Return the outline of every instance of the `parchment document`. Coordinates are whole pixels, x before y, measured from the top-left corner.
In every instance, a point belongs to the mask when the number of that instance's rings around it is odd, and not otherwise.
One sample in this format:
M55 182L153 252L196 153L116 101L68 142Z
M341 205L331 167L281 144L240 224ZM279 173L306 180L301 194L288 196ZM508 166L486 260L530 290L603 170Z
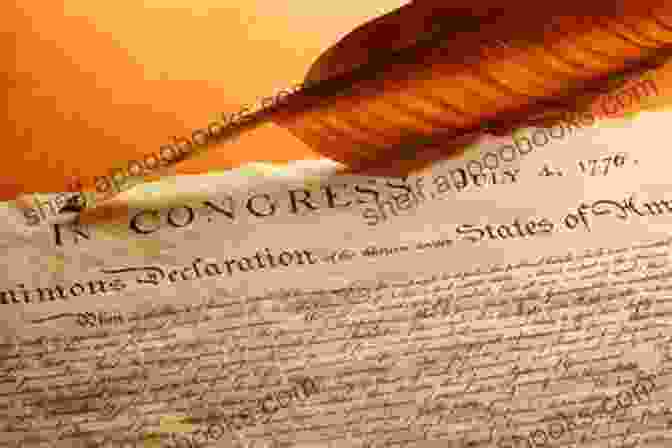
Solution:
M402 180L330 175L328 169L295 177L280 174L192 177L147 185L127 197L129 212L101 223L28 226L12 202L1 205L0 224L0 446L5 447L485 447L508 448L563 447L672 447L672 264L672 186L667 141L659 138L670 114L656 113L608 126L579 129L571 136L528 151L524 134L482 142L478 158L507 144L525 156L475 175L464 168L466 161L441 162L423 174Z

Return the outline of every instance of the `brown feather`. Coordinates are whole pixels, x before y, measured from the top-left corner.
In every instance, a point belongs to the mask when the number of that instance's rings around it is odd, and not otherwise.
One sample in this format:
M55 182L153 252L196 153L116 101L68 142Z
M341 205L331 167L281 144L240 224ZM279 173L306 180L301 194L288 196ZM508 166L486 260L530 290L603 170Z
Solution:
M293 96L287 107L274 112L273 119L320 153L358 169L406 159L404 169L415 165L408 157L409 148L418 152L417 162L436 152L438 157L458 148L486 127L502 132L522 124L549 124L562 118L566 111L586 107L599 95L619 85L608 81L614 73L632 77L661 64L672 56L672 2L645 0L635 2L607 0L543 2L506 1L490 0L478 3L479 8L466 8L466 1L447 3L433 0L425 0L412 3L357 28L318 58L309 71L306 80L311 86Z

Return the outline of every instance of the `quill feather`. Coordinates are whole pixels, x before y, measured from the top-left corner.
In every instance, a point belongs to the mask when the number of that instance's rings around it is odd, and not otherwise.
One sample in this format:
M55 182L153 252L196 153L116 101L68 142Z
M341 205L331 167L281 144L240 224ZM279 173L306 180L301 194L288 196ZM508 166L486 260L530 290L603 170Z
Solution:
M646 0L637 2L605 0L587 2L567 1L541 8L526 2L484 2L476 9L453 3L449 6L434 0L417 1L359 27L323 54L309 70L305 81L311 86L295 94L286 107L276 111L272 119L320 153L358 169L384 164L392 160L409 159L408 151L440 147L443 155L486 129L500 133L523 124L549 124L560 119L567 110L585 108L598 95L618 87L609 77L617 72L624 81L661 65L672 57L672 3Z

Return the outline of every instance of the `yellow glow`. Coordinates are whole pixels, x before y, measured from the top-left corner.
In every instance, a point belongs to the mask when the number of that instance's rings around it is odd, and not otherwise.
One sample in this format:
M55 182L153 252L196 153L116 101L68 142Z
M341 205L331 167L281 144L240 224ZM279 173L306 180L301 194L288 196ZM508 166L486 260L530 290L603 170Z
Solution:
M342 36L365 21L405 4L402 0L315 2L304 0L273 2L254 0L233 3L210 0L163 0L96 2L81 0L56 0L36 3L11 0L3 6L3 22L8 39L0 39L0 49L5 61L0 90L7 94L6 107L0 118L0 129L5 147L15 149L4 154L1 193L6 199L21 191L62 191L71 175L92 181L93 176L106 174L108 169L157 151L172 136L189 135L192 130L206 125L217 113L231 112L302 80L313 61ZM279 162L296 159L315 159L317 155L285 130L269 124L263 134L220 148L203 158L179 165L179 173L194 173L227 168L252 159Z

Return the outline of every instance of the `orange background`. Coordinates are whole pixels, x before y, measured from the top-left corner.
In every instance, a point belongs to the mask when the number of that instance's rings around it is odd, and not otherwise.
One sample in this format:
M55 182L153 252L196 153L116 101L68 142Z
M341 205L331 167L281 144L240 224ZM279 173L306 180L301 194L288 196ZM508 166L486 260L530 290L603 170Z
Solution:
M0 181L0 199L11 199L21 192L45 192L65 190L70 177L80 177L86 182L157 150L173 136L190 135L191 130L203 127L222 112L229 113L301 81L312 63L322 52L359 24L404 5L404 0L341 1L337 2L245 0L236 5L214 0L126 0L111 2L93 2L89 0L53 0L45 2L23 2L11 0L3 5L0 51L7 65L0 75L0 92L7 92L6 108L0 117L3 146ZM234 166L241 161L255 159L276 162L318 156L283 129L270 125L256 133L218 148L204 158L180 163L178 172L193 173Z

